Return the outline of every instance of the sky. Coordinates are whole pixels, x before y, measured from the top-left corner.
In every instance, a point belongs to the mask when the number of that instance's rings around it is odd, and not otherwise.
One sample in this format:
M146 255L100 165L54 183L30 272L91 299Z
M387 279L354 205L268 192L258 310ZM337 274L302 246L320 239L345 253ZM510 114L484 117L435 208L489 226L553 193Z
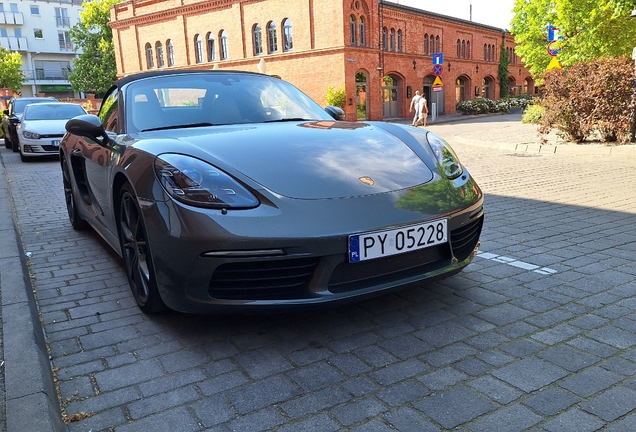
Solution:
M469 20L470 18L470 6L472 2L472 21L504 29L510 29L510 22L513 17L512 10L514 6L514 0L387 0L399 4L454 17Z

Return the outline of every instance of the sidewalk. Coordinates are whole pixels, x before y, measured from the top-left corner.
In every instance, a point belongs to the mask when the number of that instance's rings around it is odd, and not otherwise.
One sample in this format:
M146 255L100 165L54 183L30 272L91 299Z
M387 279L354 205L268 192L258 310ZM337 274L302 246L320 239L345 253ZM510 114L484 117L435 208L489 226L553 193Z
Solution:
M3 425L7 431L37 431L42 432L67 430L61 419L58 399L55 390L43 331L38 318L37 308L30 285L26 264L13 215L13 204L9 191L3 162L0 158L1 171L0 184L0 289L2 326L0 330L4 349L1 354L3 363L0 373L4 379L4 391L0 396L0 418L0 431ZM0 139L0 145L4 152L4 142Z

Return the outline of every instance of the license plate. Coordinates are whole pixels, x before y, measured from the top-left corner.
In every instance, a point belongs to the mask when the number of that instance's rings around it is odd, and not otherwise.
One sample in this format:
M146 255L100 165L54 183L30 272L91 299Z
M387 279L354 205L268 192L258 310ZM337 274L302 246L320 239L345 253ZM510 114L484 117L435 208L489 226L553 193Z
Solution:
M373 232L349 236L349 262L357 262L404 253L445 243L448 241L447 218L400 228Z
M53 140L52 139L51 144L53 147L58 147L60 144L61 140Z

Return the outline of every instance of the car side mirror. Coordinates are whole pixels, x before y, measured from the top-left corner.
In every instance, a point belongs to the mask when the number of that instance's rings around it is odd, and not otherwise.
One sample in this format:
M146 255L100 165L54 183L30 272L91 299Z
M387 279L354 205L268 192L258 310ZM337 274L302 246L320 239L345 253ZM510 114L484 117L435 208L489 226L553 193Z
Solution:
M77 116L67 121L65 127L66 131L71 134L86 137L95 141L101 144L106 144L109 140L109 138L101 123L101 120L96 115L88 114Z
M333 106L325 106L325 111L333 118L338 121L340 121L344 120L345 115L344 110L339 107Z

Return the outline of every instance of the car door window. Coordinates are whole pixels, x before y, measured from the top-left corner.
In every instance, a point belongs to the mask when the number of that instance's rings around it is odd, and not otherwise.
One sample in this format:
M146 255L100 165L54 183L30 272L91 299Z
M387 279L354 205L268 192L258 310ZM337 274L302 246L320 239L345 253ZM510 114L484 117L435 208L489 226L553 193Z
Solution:
M111 94L106 97L103 102L99 113L99 117L104 128L108 132L119 133L120 128L118 122L118 92L114 90Z

